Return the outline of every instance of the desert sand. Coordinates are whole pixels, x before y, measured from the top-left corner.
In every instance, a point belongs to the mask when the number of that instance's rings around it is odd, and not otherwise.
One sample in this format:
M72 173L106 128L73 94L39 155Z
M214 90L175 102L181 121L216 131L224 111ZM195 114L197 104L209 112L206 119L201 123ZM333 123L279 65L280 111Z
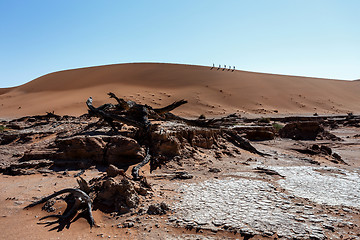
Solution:
M92 67L55 72L42 76L23 85L11 88L0 89L0 118L10 118L52 112L61 115L80 115L86 113L87 109L85 103L86 99L92 95L95 106L108 102L107 92L112 91L120 97L156 107L168 104L176 100L185 99L190 103L183 106L173 113L187 117L197 117L201 114L208 116L226 115L231 113L248 114L281 114L285 115L294 114L336 114L352 112L360 113L360 81L346 81L281 75L258 73L235 70L234 72L226 70L201 66L154 63L131 63Z
M359 159L360 133L360 81L346 81L226 70L201 66L153 63L135 63L103 66L61 71L42 76L21 86L0 89L0 239L255 239L360 239L360 164ZM128 160L145 150L147 146L151 147L152 160L163 160L162 167L150 172L152 161L141 169L140 173L150 185L142 195L139 188L130 194L139 198L139 203L126 212L93 210L95 225L92 229L83 217L68 224L69 229L59 229L56 222L48 225L42 217L66 212L64 199L56 198L52 210L42 204L25 210L25 206L56 191L66 188L78 188L77 177L82 176L88 183L102 179L114 181L114 186L121 186L120 179L127 179L138 187L138 180L131 177L133 164ZM87 112L86 100L92 95L94 107L114 101L106 95L110 91L125 99L159 108L184 98L189 102L171 112L186 118L195 118L202 114L208 117L220 117L221 124L210 127L187 125L191 121L151 120L150 132L124 125L117 125L120 131L114 131L106 121L99 121L99 116L81 115ZM126 173L109 176L109 163L128 163ZM166 213L149 214L150 205L161 203L170 206ZM105 195L105 202L113 202L112 196ZM152 140L147 143L142 140L144 136ZM114 202L121 203L125 199L119 198ZM105 183L100 189L106 189Z

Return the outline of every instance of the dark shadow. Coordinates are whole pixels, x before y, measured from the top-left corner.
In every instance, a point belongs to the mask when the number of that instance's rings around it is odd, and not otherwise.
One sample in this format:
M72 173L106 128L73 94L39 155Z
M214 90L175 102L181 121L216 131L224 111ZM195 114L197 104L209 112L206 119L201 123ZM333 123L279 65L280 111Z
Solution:
M55 214L46 216L40 219L40 221L43 220L50 218L56 218L58 219L54 221L40 222L37 224L42 225L46 225L43 227L53 227L48 230L49 231L55 231L59 232L63 230L65 229L63 228L69 229L72 223L76 222L77 220L81 218L85 218L91 226L91 220L86 210L85 210L87 206L85 203L81 203L79 207L81 210L79 213L73 209L75 204L75 202L74 198L71 193L69 195L65 197L64 201L67 203L67 207L62 215L59 215Z

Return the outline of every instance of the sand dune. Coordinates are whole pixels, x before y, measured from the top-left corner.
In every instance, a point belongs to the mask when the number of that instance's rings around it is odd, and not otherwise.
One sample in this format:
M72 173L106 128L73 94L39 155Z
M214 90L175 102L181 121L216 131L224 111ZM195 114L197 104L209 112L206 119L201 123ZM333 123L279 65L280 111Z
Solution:
M183 116L194 117L204 114L208 116L218 116L237 112L241 114L312 114L316 112L320 114L335 114L351 112L360 113L360 81L345 81L269 74L239 71L224 71L202 66L152 63L133 63L102 66L62 71L45 75L23 85L12 88L0 89L0 118L9 118L37 114L53 111L57 114L81 115L87 111L85 102L89 95L93 97L95 106L112 101L108 99L106 93L111 91L128 100L133 100L156 107L165 105L180 99L186 99L190 102L174 112Z
M4 94L12 90L14 88L0 88L0 95Z

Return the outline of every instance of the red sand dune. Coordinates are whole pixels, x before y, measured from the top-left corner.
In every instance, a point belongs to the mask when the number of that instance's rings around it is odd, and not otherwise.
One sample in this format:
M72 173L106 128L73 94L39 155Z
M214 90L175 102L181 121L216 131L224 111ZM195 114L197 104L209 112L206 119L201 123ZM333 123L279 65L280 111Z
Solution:
M195 117L203 113L207 116L224 115L236 112L243 114L280 114L312 114L316 112L320 114L360 113L360 81L347 81L269 74L239 71L224 71L201 66L153 63L132 63L111 65L61 71L45 75L23 85L12 88L0 89L0 118L9 118L27 115L42 114L53 111L57 114L80 115L87 112L85 102L88 97L93 96L95 106L108 102L114 102L108 98L106 93L111 91L126 99L148 104L154 107L163 106L176 100L185 99L190 102L174 112L182 116Z

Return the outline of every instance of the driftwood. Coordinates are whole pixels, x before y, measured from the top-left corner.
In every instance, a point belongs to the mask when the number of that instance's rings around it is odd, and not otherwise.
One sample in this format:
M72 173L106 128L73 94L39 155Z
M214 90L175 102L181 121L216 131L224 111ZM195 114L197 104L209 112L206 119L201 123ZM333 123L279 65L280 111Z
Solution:
M89 109L89 113L99 117L108 123L114 132L118 131L114 123L116 122L133 126L138 128L135 139L140 145L144 145L146 149L146 155L143 161L132 169L133 178L138 180L140 179L139 170L150 161L150 169L154 170L158 167L159 162L156 158L156 153L152 152L151 127L151 123L149 119L164 121L179 121L187 124L193 126L211 128L219 128L230 118L210 119L185 119L169 112L187 103L186 100L175 101L175 102L162 108L153 108L147 105L139 104L133 101L126 101L122 98L118 98L113 92L108 92L109 97L115 99L117 103L116 105L109 104L105 104L97 108L93 106L91 96L86 103ZM240 136L234 131L230 130L226 130L222 132L224 138L238 147L258 155L265 156L266 154L260 152L247 141ZM233 118L237 116L230 115L229 117Z
M114 131L118 131L113 123L113 121L117 121L123 123L137 127L142 128L144 127L144 125L137 121L130 119L126 117L110 113L103 110L103 106L102 106L99 108L95 108L92 104L92 98L90 97L87 101L86 103L91 113L96 115L102 118L107 122L108 122L111 127L112 127Z
M187 102L186 100L179 100L181 101L177 101L165 107L156 109L153 109L156 113L161 115L169 112L184 104L188 103Z
M223 132L223 134L225 138L236 146L240 148L255 154L257 154L261 156L268 156L270 155L261 152L251 145L249 141L241 137L240 135L233 131L227 130Z
M169 105L162 108L153 108L147 105L138 104L132 101L126 101L122 98L118 98L114 93L110 92L108 94L111 98L115 99L118 103L117 105L105 104L97 108L92 105L92 98L90 97L86 102L90 112L102 118L109 123L112 128L116 130L113 126L113 121L115 121L129 125L141 128L145 128L149 126L149 118L156 120L168 121L169 120L175 120L187 123L189 125L203 127L213 127L212 124L218 119L197 119L193 120L180 117L169 112L187 103L187 101L185 100L176 101Z
M46 202L51 199L55 197L67 193L71 193L66 200L68 204L67 208L62 215L57 215L57 214L46 216L40 219L41 220L49 218L58 218L58 220L52 222L48 222L42 223L48 226L55 224L60 224L52 229L53 230L58 229L60 232L66 225L67 229L70 226L71 222L76 221L79 217L83 216L89 221L90 227L94 227L94 219L92 215L92 204L91 199L86 193L79 189L67 188L56 192L35 202L28 205L23 209L27 209ZM81 213L77 214L80 209Z
M141 167L145 166L150 160L151 156L149 153L149 148L147 148L146 153L146 155L143 161L137 165L133 167L132 171L132 175L134 180L139 180L142 178L139 175L139 171Z
M132 172L133 178L138 180L140 179L139 172L140 168L147 164L151 158L151 153L149 152L151 148L151 138L150 129L151 125L149 118L157 120L171 120L169 119L184 120L178 117L169 113L171 111L188 102L184 100L177 101L163 108L153 108L147 105L138 104L132 101L126 101L123 99L119 98L113 93L109 91L108 95L117 101L118 105L105 104L97 108L93 106L91 96L86 102L90 113L99 117L108 123L115 132L119 131L114 124L114 121L133 126L138 128L136 139L139 143L145 145L147 150L147 154L142 162L133 168Z

